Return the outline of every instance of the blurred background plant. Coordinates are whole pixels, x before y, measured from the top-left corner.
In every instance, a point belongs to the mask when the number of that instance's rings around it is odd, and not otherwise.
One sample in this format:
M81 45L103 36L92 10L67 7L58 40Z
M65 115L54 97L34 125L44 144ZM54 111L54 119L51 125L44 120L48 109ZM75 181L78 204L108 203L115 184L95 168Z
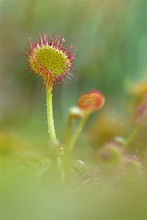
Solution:
M52 185L48 175L50 164L48 149L48 138L46 118L45 95L44 89L38 94L42 79L36 75L26 80L22 80L30 73L18 74L27 68L27 63L24 57L18 55L23 52L22 44L27 47L26 43L29 34L37 40L39 31L51 34L55 31L76 46L77 57L74 63L75 75L78 79L67 80L67 86L56 87L53 97L54 101L55 121L58 136L62 144L67 120L68 109L77 103L77 99L80 95L93 89L97 89L104 94L106 101L104 108L90 117L73 153L73 158L84 161L94 173L81 174L85 169L79 167L80 177L77 182L82 182L96 179L100 180L97 187L101 193L97 204L101 204L99 216L110 218L141 218L145 218L145 176L144 172L146 157L146 126L142 126L141 130L135 138L126 149L107 144L117 136L128 138L136 126L134 118L136 107L141 104L142 98L147 92L146 76L147 68L146 31L147 1L70 1L44 1L30 0L28 1L1 1L1 101L0 105L1 111L1 155L2 173L4 177L4 193L7 192L4 197L3 215L2 219L17 218L25 217L23 209L18 213L12 205L13 198L13 188L15 193L20 186L29 191L25 185L29 184L24 177L24 183L18 181L20 171L29 178L33 175L40 182L40 178L43 174L45 180ZM123 197L122 205L117 204L113 195L119 196L117 192L109 188L115 181L110 182L110 178L118 175L118 183L128 180L129 182L139 182L141 190L135 194L131 191L128 197ZM54 202L65 214L67 209L67 202L63 205L54 196ZM75 209L82 219L82 211L87 203L82 199L79 213L76 205ZM107 216L104 211L109 204L105 202L108 194L112 203ZM125 202L128 198L128 204L132 203L132 212L125 206L126 213L122 208ZM96 204L90 210L91 216L95 216L96 210ZM34 198L44 198L50 204L47 197L43 197L41 193ZM116 205L118 209L116 215L112 208ZM89 196L89 204L94 204L90 195ZM74 214L74 210L69 210L69 216ZM131 181L129 180L130 172L133 173ZM21 197L21 190L19 190L17 197ZM75 196L70 204L75 204ZM87 193L81 192L84 199ZM42 219L43 212L38 215ZM45 205L44 211L48 210ZM6 211L9 207L11 212ZM23 200L22 204L27 205ZM37 209L40 204L36 204ZM34 196L34 190L31 195ZM24 193L21 198L25 197ZM120 199L122 195L120 191Z

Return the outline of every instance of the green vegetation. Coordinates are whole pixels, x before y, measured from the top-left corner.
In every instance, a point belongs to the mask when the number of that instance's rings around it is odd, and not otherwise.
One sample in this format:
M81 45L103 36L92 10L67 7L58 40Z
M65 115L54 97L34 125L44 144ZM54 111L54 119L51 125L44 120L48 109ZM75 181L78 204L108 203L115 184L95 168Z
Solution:
M147 79L145 75L147 70L146 61L147 56L146 47L146 23L147 5L146 1L71 1L41 1L32 0L28 1L1 1L1 8L1 99L0 106L1 110L0 121L1 128L0 133L1 164L0 177L1 182L0 193L1 202L0 207L0 220L19 220L72 219L102 219L145 220L147 216L146 209L146 194L147 190L146 177L147 142L146 137L146 109ZM48 139L45 99L45 91L44 87L39 94L42 79L36 75L24 80L31 72L18 73L28 69L26 58L18 55L24 52L22 46L27 47L26 43L29 33L35 40L39 36L39 32L60 34L76 46L77 57L74 62L75 75L78 79L66 80L67 86L56 86L53 95L53 102L56 131L60 143L64 145L65 133L69 110L72 106L76 106L80 95L94 89L101 91L106 99L104 107L90 116L71 154L71 165L72 169L67 184L61 186L57 171L53 165L53 155L49 148L51 144ZM75 119L73 128L73 132L77 125L79 119Z

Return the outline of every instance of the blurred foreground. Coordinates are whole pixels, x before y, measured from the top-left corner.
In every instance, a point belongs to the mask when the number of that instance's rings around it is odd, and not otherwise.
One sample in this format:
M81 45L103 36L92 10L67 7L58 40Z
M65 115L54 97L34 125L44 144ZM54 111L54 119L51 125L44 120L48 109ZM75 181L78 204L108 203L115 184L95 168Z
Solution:
M37 161L16 161L11 159L11 164L5 157L5 168L2 169L1 173L3 180L1 184L1 198L2 202L1 207L1 219L41 219L39 220L46 219L146 219L146 185L145 174L140 174L132 178L132 172L137 172L131 169L131 173L127 173L127 180L122 176L117 176L113 174L102 178L99 170L95 171L91 174L88 173L87 175L94 175L90 182L86 181L87 176L86 175L77 180L73 179L73 183L72 186L66 186L66 188L57 186L48 175L50 162L46 159ZM126 175L127 170L122 174Z

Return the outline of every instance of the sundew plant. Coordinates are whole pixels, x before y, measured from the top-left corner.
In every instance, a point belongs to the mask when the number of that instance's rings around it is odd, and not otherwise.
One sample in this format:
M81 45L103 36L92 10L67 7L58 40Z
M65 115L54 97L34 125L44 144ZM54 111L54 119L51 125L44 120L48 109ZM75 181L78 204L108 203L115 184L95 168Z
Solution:
M101 93L96 90L93 90L86 94L82 95L79 99L77 106L70 109L66 132L65 144L61 145L57 139L55 130L53 113L52 96L54 86L63 84L66 77L70 79L74 77L71 72L73 67L74 58L78 55L74 53L75 49L72 44L68 48L65 44L66 40L59 35L58 36L55 32L52 37L48 34L40 34L40 39L39 44L29 36L29 49L25 48L30 54L21 54L27 56L28 64L29 68L34 72L30 76L34 74L40 75L43 79L43 85L46 90L47 121L48 125L48 130L50 143L50 147L52 150L53 158L53 166L55 166L55 173L59 177L61 185L66 183L70 177L71 169L70 152L73 148L82 129L87 119L91 113L96 111L102 107L105 101L104 97ZM72 122L74 118L78 118L81 120L75 132L72 137L71 131L72 129ZM73 48L73 52L71 51Z
M0 116L0 219L5 220L91 220L95 219L102 220L147 220L147 85L147 35L146 28L147 2L143 0L127 1L98 1L94 0L60 1L51 0L47 1L7 1L1 0L1 44L0 48L1 56Z

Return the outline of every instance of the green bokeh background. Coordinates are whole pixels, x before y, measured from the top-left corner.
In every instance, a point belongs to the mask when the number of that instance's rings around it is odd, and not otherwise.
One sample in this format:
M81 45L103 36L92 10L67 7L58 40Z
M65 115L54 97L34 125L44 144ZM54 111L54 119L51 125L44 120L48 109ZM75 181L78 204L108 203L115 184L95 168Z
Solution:
M94 88L103 92L106 98L106 107L113 108L112 104L118 107L122 108L123 99L126 94L125 83L139 80L146 71L146 59L147 55L146 40L146 1L2 1L1 6L1 55L2 59L1 68L2 78L1 88L2 92L1 105L1 115L4 121L8 117L7 124L12 120L11 126L15 129L15 124L21 123L23 127L33 119L34 115L39 114L39 121L42 122L42 129L37 129L46 131L45 116L45 93L44 89L38 94L42 79L36 76L23 81L23 79L30 74L26 73L19 75L18 73L29 68L27 66L26 58L18 55L26 52L22 47L27 47L27 42L29 33L35 40L39 40L39 32L43 32L51 34L55 32L62 35L67 41L67 45L74 44L78 55L74 62L75 75L78 79L67 80L67 86L56 87L54 94L54 105L57 127L61 124L65 123L68 109L71 105L75 105L80 94L88 91Z
M7 181L4 181L4 204L2 210L3 214L2 219L38 219L47 219L49 215L52 220L55 216L60 219L60 214L64 218L68 219L72 217L76 219L85 217L94 218L99 215L99 219L106 218L116 219L120 218L127 219L144 219L145 215L145 195L146 191L144 187L141 192L130 192L130 196L126 197L123 192L111 191L106 187L102 187L101 195L98 194L99 199L92 199L88 191L88 195L82 191L83 200L79 200L79 206L75 204L79 197L78 193L70 198L67 195L63 198L56 193L49 191L49 198L46 194L46 191L36 193L38 189L34 189L26 180L21 182L19 176L8 175L9 168L15 166L15 162L13 155L20 157L20 162L22 157L29 158L37 158L40 151L40 157L44 156L48 154L48 138L46 117L45 94L44 87L39 95L40 87L42 83L42 79L36 75L26 80L23 79L28 76L29 72L18 74L21 72L28 69L26 58L19 55L26 52L23 47L27 47L28 35L31 35L36 41L39 40L39 32L48 33L52 35L55 32L62 35L67 41L67 45L74 44L78 55L75 59L74 64L75 76L79 79L66 80L67 86L57 86L54 90L53 98L55 122L57 134L62 143L64 139L64 132L66 125L68 109L77 103L78 97L83 93L95 88L104 94L106 101L104 108L97 113L93 114L87 123L85 131L89 130L91 123L104 111L114 119L117 119L124 130L128 132L130 123L129 101L131 101L131 97L129 93L131 90L131 84L135 83L143 78L146 73L147 67L147 28L147 2L142 0L138 1L113 1L81 1L83 0L73 1L68 0L62 1L41 1L33 0L25 1L21 0L17 1L7 1L1 1L1 89L1 104L0 102L1 113L0 117L1 123L2 151L4 166L4 176L6 175L12 184L9 185ZM84 143L87 143L87 153L92 144L87 137L86 142L83 137ZM42 203L51 205L53 211L48 213L48 206ZM85 207L89 207L89 213L84 214ZM22 185L23 193L21 198L21 190L16 189ZM105 203L107 199L107 192L109 196L109 202ZM82 157L83 152L79 153L79 158ZM128 209L129 203L132 203L132 207ZM40 208L36 215L34 210ZM96 203L101 207L97 210ZM114 212L114 207L117 207L117 212ZM86 194L90 200L86 200ZM56 208L60 211L56 214ZM20 208L18 213L17 204ZM107 137L103 137L107 142ZM116 198L120 192L120 197ZM26 202L29 197L30 202ZM40 203L35 202L40 199ZM16 201L16 206L12 203ZM26 207L25 212L22 207ZM63 199L67 202L62 203ZM121 203L117 204L118 199ZM9 208L10 212L5 211ZM26 200L24 199L26 191ZM118 132L117 135L123 134ZM135 199L138 203L134 203ZM95 202L93 206L91 204Z

